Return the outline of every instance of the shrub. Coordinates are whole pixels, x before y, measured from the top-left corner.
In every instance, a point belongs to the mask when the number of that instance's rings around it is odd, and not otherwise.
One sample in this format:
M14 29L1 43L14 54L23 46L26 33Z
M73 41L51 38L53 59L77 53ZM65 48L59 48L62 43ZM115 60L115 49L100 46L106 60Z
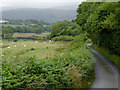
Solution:
M74 38L71 36L61 36L63 35L56 37L52 38L52 40L57 41L72 41Z

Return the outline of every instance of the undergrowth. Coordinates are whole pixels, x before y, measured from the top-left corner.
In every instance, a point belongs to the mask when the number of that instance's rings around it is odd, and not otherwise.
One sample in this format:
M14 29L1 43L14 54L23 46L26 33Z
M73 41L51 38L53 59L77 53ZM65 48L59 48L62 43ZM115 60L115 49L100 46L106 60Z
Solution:
M85 45L84 41L86 40L86 37L82 36L77 36L71 44L66 52L61 55L54 55L54 57L47 57L43 59L39 59L34 56L33 56L29 58L19 59L19 57L11 57L11 59L7 60L4 58L3 57L2 70L2 87L5 88L19 88L23 89L32 88L43 88L47 89L66 88L89 88L91 85L94 79L94 63L92 59L92 55L90 51ZM60 51L61 53L61 50Z

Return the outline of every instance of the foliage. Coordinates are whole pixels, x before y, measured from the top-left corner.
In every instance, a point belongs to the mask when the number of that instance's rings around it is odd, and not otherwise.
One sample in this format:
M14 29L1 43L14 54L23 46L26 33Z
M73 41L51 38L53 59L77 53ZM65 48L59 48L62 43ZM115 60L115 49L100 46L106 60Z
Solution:
M66 21L60 21L54 24L51 28L52 29L51 33L51 37L53 37L58 36L60 32L64 29L68 29L66 28L68 27L70 22L69 22L65 20Z
M56 23L52 26L51 31L52 29L50 36L51 38L56 37L61 35L74 36L79 35L81 32L82 34L81 29L79 25L75 23L71 23L67 21L61 21Z
M89 33L90 38L91 38L93 43L98 45L99 46L100 46L110 49L111 53L114 53L120 55L120 35L119 37L120 31L119 32L120 27L120 23L119 25L120 17L119 19L120 13L120 6L120 2L93 2L95 3L91 2L82 2L84 3L80 4L78 9L77 10L78 13L76 21L80 26L82 31L85 31Z
M2 28L5 29L3 28L8 28L14 32L15 33L37 33L37 34L45 32L50 32L51 31L50 28L51 25L50 24L43 21L40 21L32 19L29 19L24 21L22 20L9 20L9 24L2 24Z
M63 35L56 37L52 38L52 40L57 41L72 41L74 38L71 36L61 36Z
M13 20L8 20L10 25L26 25L35 24L39 25L37 24L44 25L48 25L50 24L42 20L41 21L34 19L28 19L24 20L18 19L20 20L16 19L11 19Z
M34 25L30 26L32 25L26 26L24 25L13 27L15 25L11 26L13 25L8 26L10 25L7 26L3 25L2 28L4 29L9 28L11 30L15 33L38 33L38 34L43 32L44 31L41 27L37 25Z
M13 31L8 28L3 28L2 31L2 38L5 39L11 39L13 34Z
M35 40L44 40L44 38L42 37L33 36L29 37L17 37L13 39L23 39L28 40L26 39Z

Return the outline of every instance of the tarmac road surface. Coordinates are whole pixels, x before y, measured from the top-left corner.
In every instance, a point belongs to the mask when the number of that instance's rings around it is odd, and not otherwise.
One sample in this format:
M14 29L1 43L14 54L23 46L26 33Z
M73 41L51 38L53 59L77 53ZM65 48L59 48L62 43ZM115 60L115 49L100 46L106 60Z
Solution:
M95 80L91 87L90 86L90 90L98 90L96 89L94 88L103 88L100 90L120 90L120 70L109 60L101 54L96 51L95 50L90 48L93 54L93 58L95 62ZM118 88L116 89L111 89L113 88Z

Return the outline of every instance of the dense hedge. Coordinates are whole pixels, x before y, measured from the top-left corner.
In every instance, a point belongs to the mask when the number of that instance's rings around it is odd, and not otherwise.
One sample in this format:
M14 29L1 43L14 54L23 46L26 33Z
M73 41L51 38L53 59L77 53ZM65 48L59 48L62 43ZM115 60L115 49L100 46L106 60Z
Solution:
M51 28L52 32L51 30L50 38L58 37L59 36L64 35L69 36L73 36L80 35L82 33L81 30L80 26L76 23L71 22L64 20L65 21L60 21L54 24L53 25Z
M52 40L57 41L71 41L75 38L71 36L59 36L57 37L52 38Z
M78 9L77 10L78 13L76 21L81 27L83 31L87 31L90 35L91 39L92 39L93 43L106 48L110 49L111 53L114 53L120 55L120 2L82 2L84 3L80 4Z

